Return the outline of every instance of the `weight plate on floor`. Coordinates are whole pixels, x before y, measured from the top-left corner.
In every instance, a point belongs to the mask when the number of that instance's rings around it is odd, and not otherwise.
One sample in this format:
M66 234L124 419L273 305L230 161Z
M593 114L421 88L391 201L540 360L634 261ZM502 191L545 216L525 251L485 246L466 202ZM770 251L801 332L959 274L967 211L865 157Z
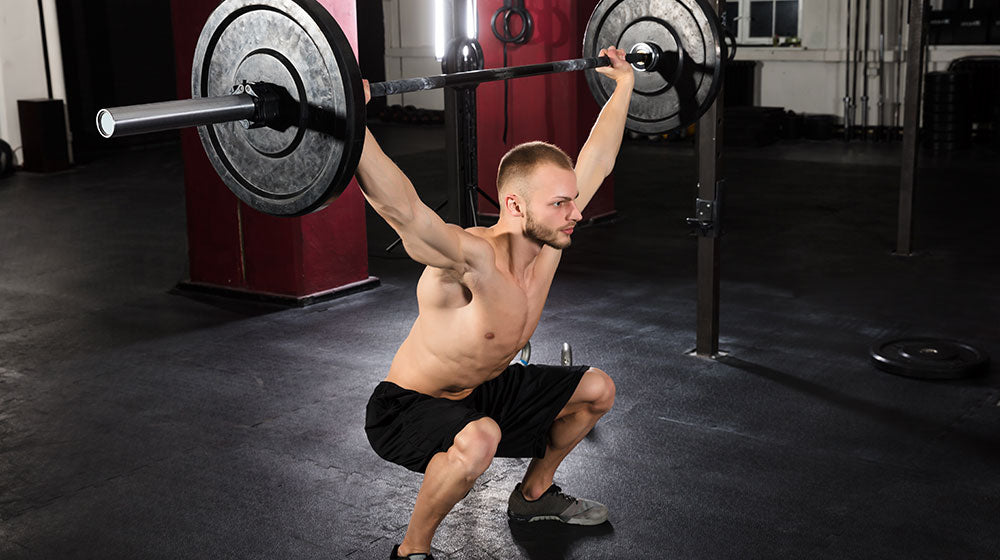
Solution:
M199 127L199 133L210 160L227 186L244 202L263 213L285 216L301 215L320 208L341 193L353 177L363 145L365 108L360 72L351 45L329 12L315 0L226 0L212 13L204 27L196 47L192 76L192 91L194 98L226 95L242 82L265 82L281 86L289 94L282 104L282 125L277 128L247 128L237 121Z
M638 43L656 44L662 52L657 69L648 72L637 71L626 128L640 133L659 134L668 132L691 125L712 106L721 88L726 52L718 16L704 0L602 0L595 9L586 28L583 51L584 57L597 57L602 48L613 45L628 52ZM615 82L594 70L586 70L586 80L597 102L603 106L614 92Z
M968 344L952 340L929 338L907 338L881 341L873 345L870 351L871 360L876 367L884 371L898 375L915 378L934 380L955 379L973 376L984 372L988 368L989 358L984 351Z

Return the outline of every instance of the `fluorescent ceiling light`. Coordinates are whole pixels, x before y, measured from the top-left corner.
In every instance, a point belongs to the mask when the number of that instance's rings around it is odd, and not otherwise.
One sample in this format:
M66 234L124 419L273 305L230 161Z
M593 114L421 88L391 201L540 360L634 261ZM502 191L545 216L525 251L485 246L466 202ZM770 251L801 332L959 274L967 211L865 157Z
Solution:
M450 27L445 20L445 2L450 0L434 0L435 40L435 56L438 60L442 60L444 56L447 40L448 40L446 30ZM475 39L478 34L478 30L477 26L478 18L477 4L476 0L454 0L467 2L466 14L467 16L466 37Z

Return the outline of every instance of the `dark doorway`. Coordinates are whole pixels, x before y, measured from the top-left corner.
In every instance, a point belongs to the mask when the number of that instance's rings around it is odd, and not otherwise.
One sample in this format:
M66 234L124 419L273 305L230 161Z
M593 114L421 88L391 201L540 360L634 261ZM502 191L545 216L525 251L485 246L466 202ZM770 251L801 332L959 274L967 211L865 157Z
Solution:
M384 81L386 77L385 68L385 35L383 3L379 1L372 1L358 0L357 5L359 62L362 76L372 82ZM373 99L369 106L369 114L378 114L386 105L386 98L382 97Z
M170 5L170 0L56 0L67 94L67 105L75 162L87 162L107 151L135 145L175 141L178 137L176 131L118 138L111 140L104 139L96 132L95 117L99 108L164 101L176 98L176 86Z

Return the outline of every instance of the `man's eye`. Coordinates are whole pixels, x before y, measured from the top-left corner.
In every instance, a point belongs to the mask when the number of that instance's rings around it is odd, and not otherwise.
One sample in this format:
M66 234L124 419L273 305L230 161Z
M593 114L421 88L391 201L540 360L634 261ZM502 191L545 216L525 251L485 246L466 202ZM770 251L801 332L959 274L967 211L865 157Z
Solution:
M558 201L554 203L554 206L558 207L561 206L562 202L563 201Z

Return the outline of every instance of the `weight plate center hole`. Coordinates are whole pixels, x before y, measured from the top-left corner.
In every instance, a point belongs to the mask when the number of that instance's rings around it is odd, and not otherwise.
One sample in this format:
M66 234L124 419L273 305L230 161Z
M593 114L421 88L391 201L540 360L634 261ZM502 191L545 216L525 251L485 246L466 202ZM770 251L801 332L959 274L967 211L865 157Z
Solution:
M921 361L925 361L942 362L956 359L959 355L958 349L944 344L936 346L932 346L924 344L903 345L899 350L899 355L907 359Z
M305 95L301 81L296 70L289 61L275 52L268 50L258 50L247 55L240 64L236 72L236 84L245 81L249 83L264 82L278 86L284 90L282 97L279 122L273 127L267 126L241 130L248 145L261 154L270 157L282 157L295 150L302 139L302 131L298 125L301 119L302 105Z

